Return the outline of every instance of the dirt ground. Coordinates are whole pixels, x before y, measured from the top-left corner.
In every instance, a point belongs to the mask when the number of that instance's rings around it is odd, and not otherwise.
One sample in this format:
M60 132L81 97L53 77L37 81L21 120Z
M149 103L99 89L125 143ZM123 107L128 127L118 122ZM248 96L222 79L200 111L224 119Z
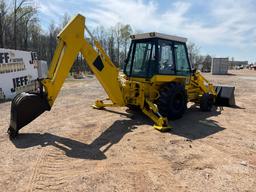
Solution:
M175 128L170 132L162 133L152 128L152 123L148 118L139 113L128 113L125 108L117 108L106 110L96 110L89 107L98 98L105 98L105 94L98 82L93 78L87 78L83 80L70 80L66 82L51 112L47 112L21 130L20 136L15 141L10 141L6 132L9 123L10 113L10 102L0 104L0 191L112 191L237 191L256 191L256 104L255 100L256 94L256 71L240 70L242 71L231 71L232 74L224 76L212 76L206 73L206 77L216 83L235 85L235 89L237 108L226 108L222 111L216 110L209 112L200 112L198 108L194 107L189 108L183 118L170 123Z

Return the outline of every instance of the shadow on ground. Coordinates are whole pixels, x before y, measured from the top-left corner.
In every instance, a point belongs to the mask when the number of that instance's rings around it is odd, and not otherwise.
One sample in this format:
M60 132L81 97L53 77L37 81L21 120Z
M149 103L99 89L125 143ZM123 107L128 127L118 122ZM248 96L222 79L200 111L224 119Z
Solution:
M74 158L88 159L99 160L106 159L105 152L112 146L118 143L126 134L131 132L135 129L140 125L153 125L151 120L145 117L142 113L134 111L129 110L127 114L125 113L121 113L114 111L106 110L110 112L114 112L127 117L129 119L121 120L117 120L90 144L86 144L69 138L62 137L48 133L43 134L35 133L24 133L19 135L17 139L12 140L13 144L18 148L27 148L37 146L41 146L43 147L51 145L64 151L66 156ZM184 115L181 119L174 121L169 122L174 127L168 133L177 135L193 140L204 138L211 135L224 130L225 128L220 126L216 121L209 119L209 117L221 115L221 111L216 109L210 112L201 112L197 107L191 106Z
M173 129L169 132L172 134L178 135L192 140L201 139L214 134L218 132L222 131L226 128L220 126L217 121L208 118L215 116L221 115L221 111L215 108L210 112L201 112L197 107L193 106L192 107L188 109L186 114L181 119L171 122L172 126L173 124Z
M241 107L237 105L233 105L235 106L230 106L230 108L239 109L247 109L245 107Z
M118 143L126 134L131 132L136 129L138 125L151 123L150 122L146 122L145 118L141 114L135 115L129 116L132 118L125 120L117 120L91 143L90 144L86 144L72 139L59 136L48 133L41 134L39 133L20 133L16 139L11 140L14 145L18 148L22 149L27 148L38 146L46 147L47 146L53 146L65 152L65 155L72 158L88 159L97 160L101 160L106 159L105 152L112 146ZM125 113L121 114L125 116Z

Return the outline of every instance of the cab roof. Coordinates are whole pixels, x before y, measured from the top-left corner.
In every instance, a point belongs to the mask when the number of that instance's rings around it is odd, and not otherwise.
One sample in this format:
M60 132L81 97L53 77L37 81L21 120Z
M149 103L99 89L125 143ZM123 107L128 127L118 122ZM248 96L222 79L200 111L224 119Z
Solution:
M185 43L187 42L187 38L171 35L164 34L155 32L151 32L149 33L145 33L132 35L129 37L133 40L149 39L154 38L159 38L169 40L180 42L184 42Z

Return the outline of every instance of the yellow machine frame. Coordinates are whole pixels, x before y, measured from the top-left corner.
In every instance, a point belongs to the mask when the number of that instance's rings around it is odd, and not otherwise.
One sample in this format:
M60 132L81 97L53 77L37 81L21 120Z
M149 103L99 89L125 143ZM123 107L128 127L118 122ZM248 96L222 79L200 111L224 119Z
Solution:
M78 15L74 17L58 35L58 44L56 49L48 71L47 78L39 81L42 85L45 94L33 98L37 95L30 95L25 93L18 96L13 100L12 107L11 125L9 130L14 137L20 128L30 122L38 116L44 111L50 109L54 103L67 76L79 52L80 52L91 70L99 81L106 92L109 98L105 99L111 101L105 103L104 100L97 100L92 107L100 109L106 107L123 106L127 106L131 105L139 107L143 113L153 120L155 128L162 131L171 128L166 117L161 115L155 102L160 96L159 90L162 85L167 83L174 82L180 83L185 87L189 101L198 102L200 97L205 93L208 93L214 96L217 95L212 84L211 84L198 72L193 73L193 75L186 76L158 75L154 75L151 79L128 77L120 72L120 70L114 65L97 40L92 35L85 25L85 17L81 15ZM36 113L33 111L27 113L29 118L27 121L23 119L24 111L18 112L19 102L26 102L26 97L34 100L42 109ZM87 31L92 40L91 44L84 36L85 30ZM46 96L46 104L43 105L44 101L44 95ZM18 121L22 122L20 126L17 122Z
M211 84L197 71L194 76L185 77L183 76L157 75L153 76L149 81L139 78L125 78L124 75L120 75L119 69L114 65L97 40L92 35L85 25L85 17L78 15L59 33L58 38L59 42L50 66L47 78L42 81L42 83L46 91L50 106L52 106L78 53L81 52L86 62L97 78L105 90L109 97L108 100L112 101L112 103L106 103L102 100L97 100L93 106L95 108L100 108L118 106L125 106L131 104L140 107L143 113L145 114L153 120L155 124L154 128L161 130L169 129L168 120L159 113L157 106L154 102L159 96L159 88L163 83L170 82L177 82L185 84L188 95L188 101L195 101L204 93L209 93L216 95L213 85ZM93 40L93 45L90 44L84 37L85 29ZM96 65L103 65L101 71Z

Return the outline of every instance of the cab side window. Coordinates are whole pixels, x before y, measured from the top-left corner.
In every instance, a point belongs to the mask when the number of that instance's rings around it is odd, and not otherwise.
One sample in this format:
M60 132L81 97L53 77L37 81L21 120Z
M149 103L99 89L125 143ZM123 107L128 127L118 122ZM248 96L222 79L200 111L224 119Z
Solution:
M126 60L126 64L124 69L124 73L129 76L130 76L132 63L132 56L134 47L134 43L132 43L130 47L130 49L128 55L128 59Z
M136 76L145 77L149 74L147 74L148 65L152 64L151 63L152 51L153 53L155 49L155 45L150 42L147 42L143 43L136 43L135 46L135 50L132 69L132 76Z
M180 43L175 43L174 47L175 51L176 65L176 74L179 75L186 75L190 74L190 68L187 56L186 51L185 45Z
M159 61L159 71L158 69L159 74L175 74L175 68L173 54L173 47L171 42L159 41L158 49Z

